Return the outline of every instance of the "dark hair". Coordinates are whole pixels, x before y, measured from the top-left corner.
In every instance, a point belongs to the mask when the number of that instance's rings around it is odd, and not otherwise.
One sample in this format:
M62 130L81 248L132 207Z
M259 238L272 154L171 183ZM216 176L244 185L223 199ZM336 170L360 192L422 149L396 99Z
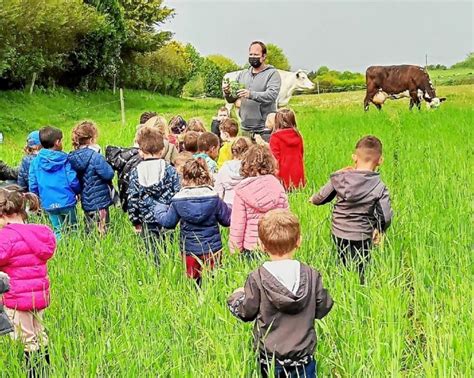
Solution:
M136 136L136 142L142 152L149 154L156 154L164 149L164 141L163 136L158 129L153 127L146 126L139 129Z
M372 152L380 157L382 154L382 142L376 137L372 135L367 135L362 138L357 142L356 146L356 150L362 149L371 150Z
M260 145L252 145L244 155L241 164L240 172L241 176L245 178L250 177L254 177L260 175L275 174L277 165L276 161L268 147Z
M0 189L0 217L5 216L9 216L13 215L18 214L25 220L27 219L26 207L28 204L28 209L33 212L38 211L39 207L39 202L38 198L35 194L31 193L22 193L21 188L17 185L8 185Z
M72 143L74 148L77 149L81 146L86 144L93 139L98 138L98 131L97 127L94 122L88 121L82 121L76 125L73 129L72 134Z
M194 153L198 152L198 143L199 133L194 131L189 131L184 134L184 139L183 143L184 147L184 150L187 151Z
M169 125L170 129L173 134L180 134L184 132L187 126L186 122L180 115L176 115L170 120Z
M243 157L244 153L248 151L251 145L252 147L252 142L250 138L244 137L238 137L232 144L231 149L232 155L234 159L240 159Z
M156 112L145 112L141 114L140 119L140 124L144 124L145 123L150 119L158 115Z
M205 152L209 151L212 147L219 147L219 138L214 133L210 132L205 132L200 135L199 136L197 143L199 152Z
M186 162L183 168L183 186L195 186L208 185L212 186L213 180L208 168L207 164L204 159L200 158L196 158L198 159L193 159Z
M262 55L268 54L267 53L267 48L265 44L263 42L259 41L254 41L250 44L249 48L253 46L254 45L258 44L261 47L262 51Z
M237 121L231 118L224 118L220 123L219 128L220 130L228 133L230 137L236 137L238 134L239 129Z
M41 144L44 148L49 149L53 148L57 140L61 140L63 138L63 134L61 130L52 126L45 126L39 130L39 135Z

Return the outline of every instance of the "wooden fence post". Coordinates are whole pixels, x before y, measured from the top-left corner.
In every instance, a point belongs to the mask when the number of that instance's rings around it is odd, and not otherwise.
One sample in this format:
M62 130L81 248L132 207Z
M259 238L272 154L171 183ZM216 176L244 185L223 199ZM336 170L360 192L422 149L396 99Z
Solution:
M35 83L37 74L35 73L37 72L34 72L32 78L30 89L29 93L30 93L31 96L33 93Z
M120 91L120 100L121 112L122 126L125 126L126 121L125 118L125 107L124 103L123 88L120 88L119 93Z

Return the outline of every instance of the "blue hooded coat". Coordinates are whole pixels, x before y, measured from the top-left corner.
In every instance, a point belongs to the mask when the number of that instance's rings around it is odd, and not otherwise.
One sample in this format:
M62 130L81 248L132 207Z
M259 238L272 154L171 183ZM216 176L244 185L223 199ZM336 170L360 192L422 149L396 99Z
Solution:
M166 228L174 228L180 220L180 244L183 252L187 254L201 255L220 251L223 247L219 228L219 224L225 227L230 225L231 210L219 197L216 191L212 188L208 186L201 186L197 187L185 187L172 198L170 206L157 205L155 208L155 216L157 223Z
M82 208L87 212L97 211L108 207L112 204L111 187L111 181L114 175L114 171L101 154L90 148L81 148L74 151L69 154L69 159L71 166L77 173L82 188L81 197Z
M76 173L72 168L68 160L68 156L65 152L46 149L41 149L36 158L31 161L29 173L29 190L39 196L42 208L48 211L53 210L57 210L75 206L76 202L76 195L80 193L80 184Z

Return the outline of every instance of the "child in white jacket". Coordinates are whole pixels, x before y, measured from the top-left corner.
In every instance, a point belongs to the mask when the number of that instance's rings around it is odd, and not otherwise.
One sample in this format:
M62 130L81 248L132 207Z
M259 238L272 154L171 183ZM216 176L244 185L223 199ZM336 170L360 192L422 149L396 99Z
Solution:
M214 187L221 199L230 207L232 207L234 198L234 188L243 178L240 173L241 160L246 152L252 144L250 139L246 137L238 137L233 143L231 148L232 156L232 160L226 161L222 166L215 177L215 182Z

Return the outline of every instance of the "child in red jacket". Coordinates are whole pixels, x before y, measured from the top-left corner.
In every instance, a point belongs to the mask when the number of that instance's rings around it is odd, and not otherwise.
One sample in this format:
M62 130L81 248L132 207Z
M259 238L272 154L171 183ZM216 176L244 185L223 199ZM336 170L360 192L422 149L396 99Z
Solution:
M289 109L283 109L278 111L275 117L275 127L269 142L271 151L278 163L278 175L284 186L287 191L292 189L304 187L306 183L304 171L304 163L303 158L304 154L303 139L297 128L295 116L294 112Z

